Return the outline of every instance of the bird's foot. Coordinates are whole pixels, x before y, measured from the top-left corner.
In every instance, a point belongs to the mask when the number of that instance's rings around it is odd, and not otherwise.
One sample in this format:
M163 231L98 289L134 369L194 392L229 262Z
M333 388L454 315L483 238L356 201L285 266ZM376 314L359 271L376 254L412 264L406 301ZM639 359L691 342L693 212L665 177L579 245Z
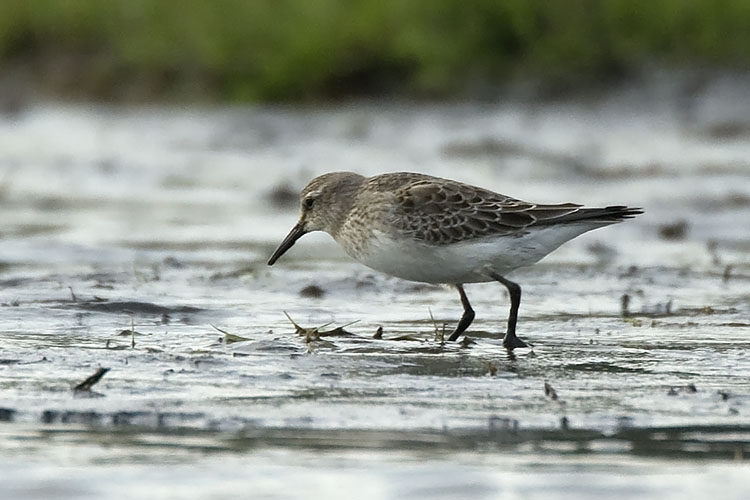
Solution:
M514 334L506 334L503 341L503 345L507 350L511 351L516 348L523 348L530 347L530 345L520 339Z

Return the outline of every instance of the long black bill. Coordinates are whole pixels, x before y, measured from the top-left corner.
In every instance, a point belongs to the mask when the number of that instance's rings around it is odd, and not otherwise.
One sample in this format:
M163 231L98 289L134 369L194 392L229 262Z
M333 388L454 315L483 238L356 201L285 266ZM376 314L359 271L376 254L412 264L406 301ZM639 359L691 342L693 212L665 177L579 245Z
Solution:
M294 245L296 241L306 233L302 223L297 223L291 230L271 256L268 261L268 266L272 265L288 250Z

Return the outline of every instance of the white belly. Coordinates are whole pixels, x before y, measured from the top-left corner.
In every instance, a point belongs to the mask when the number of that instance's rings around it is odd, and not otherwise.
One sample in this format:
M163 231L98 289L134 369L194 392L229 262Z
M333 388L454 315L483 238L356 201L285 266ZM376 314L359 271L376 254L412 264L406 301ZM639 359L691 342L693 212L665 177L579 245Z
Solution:
M488 271L503 275L518 268L534 264L565 242L600 225L582 224L571 224L562 226L549 226L518 235L487 238L445 245L431 245L415 239L394 240L383 232L374 232L365 249L357 254L350 252L352 256L368 267L403 279L419 282L457 284L493 281ZM340 242L348 252L344 242Z

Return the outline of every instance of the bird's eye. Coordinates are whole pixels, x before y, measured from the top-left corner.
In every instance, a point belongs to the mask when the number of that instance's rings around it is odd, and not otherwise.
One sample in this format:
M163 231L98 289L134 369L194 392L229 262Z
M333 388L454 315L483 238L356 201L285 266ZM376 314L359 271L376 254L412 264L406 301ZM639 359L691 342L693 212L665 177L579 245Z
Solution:
M304 197L303 204L304 208L307 209L311 209L313 206L314 202L314 198L309 196L305 198Z

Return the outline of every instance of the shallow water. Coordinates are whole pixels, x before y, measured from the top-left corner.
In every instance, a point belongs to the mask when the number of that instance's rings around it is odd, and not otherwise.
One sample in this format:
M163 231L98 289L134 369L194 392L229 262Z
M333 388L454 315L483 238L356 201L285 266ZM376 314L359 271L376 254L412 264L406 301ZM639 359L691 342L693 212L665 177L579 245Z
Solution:
M599 497L743 498L750 487L745 459L750 453L750 180L750 135L732 93L732 83L719 79L692 97L688 108L663 84L585 101L436 106L366 105L331 108L145 109L43 105L0 119L0 448L0 488L3 498L129 497L156 493L178 498L234 497L251 491L258 496L349 498L355 490L366 498L477 497ZM583 235L535 266L511 276L524 287L518 335L535 345L509 358L500 345L508 304L502 285L469 285L466 290L477 313L468 345L440 342L438 332L449 331L462 312L456 291L388 278L351 261L325 235L307 235L271 269L264 261L295 221L296 202L288 198L316 174L344 168L366 174L410 169L459 179L532 201L643 205L647 213L636 220ZM308 339L297 334L284 312L305 328L342 326L350 334ZM88 395L71 389L100 367L110 369ZM246 340L228 342L223 330ZM380 325L384 339L371 338Z

